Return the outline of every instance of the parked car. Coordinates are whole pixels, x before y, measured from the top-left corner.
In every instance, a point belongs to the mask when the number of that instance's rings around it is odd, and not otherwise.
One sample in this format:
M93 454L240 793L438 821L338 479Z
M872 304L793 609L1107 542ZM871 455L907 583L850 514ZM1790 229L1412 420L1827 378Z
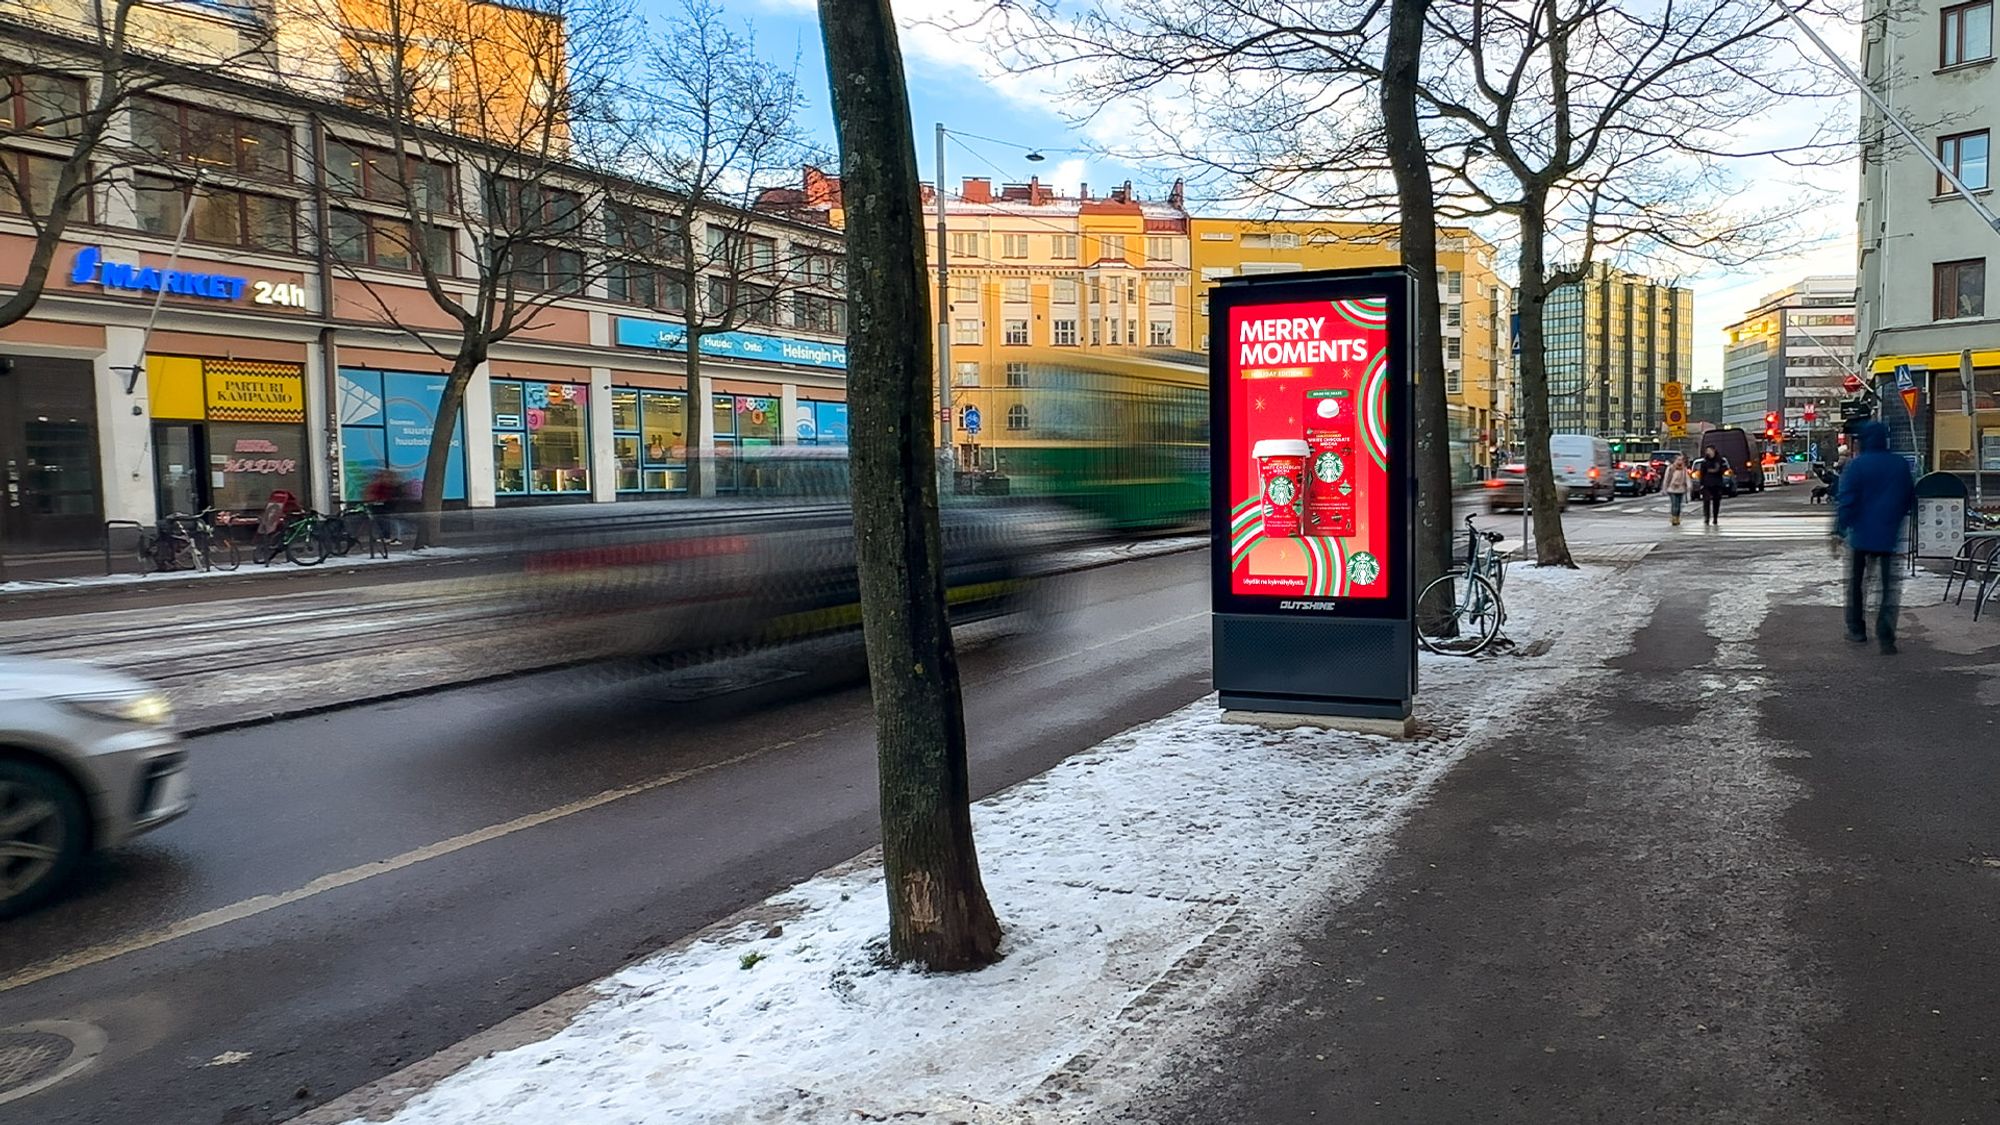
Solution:
M1593 503L1613 495L1612 479L1613 463L1608 441L1602 438L1573 434L1557 434L1550 437L1550 449L1557 481L1571 500L1580 499Z
M43 902L60 888L87 852L119 845L188 811L192 797L186 754L172 725L172 710L164 694L139 680L90 665L0 655L0 917L15 916Z
M1652 491L1646 466L1630 463L1621 463L1613 471L1613 495L1638 497Z

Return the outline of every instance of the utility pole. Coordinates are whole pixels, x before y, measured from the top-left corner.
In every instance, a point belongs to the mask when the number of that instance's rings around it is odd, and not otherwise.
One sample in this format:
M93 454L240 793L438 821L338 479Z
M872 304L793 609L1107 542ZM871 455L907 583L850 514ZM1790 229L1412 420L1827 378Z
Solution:
M935 128L936 154L934 199L937 209L936 233L937 243L937 359L939 450L941 481L944 491L954 492L956 488L951 385L952 353L945 176L946 129L940 121Z

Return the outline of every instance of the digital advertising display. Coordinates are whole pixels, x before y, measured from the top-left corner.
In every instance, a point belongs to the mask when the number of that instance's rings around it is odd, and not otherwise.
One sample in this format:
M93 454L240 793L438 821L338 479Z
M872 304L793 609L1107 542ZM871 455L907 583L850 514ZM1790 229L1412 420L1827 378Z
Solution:
M1226 709L1406 718L1415 684L1415 636L1410 626L1413 493L1409 416L1414 276L1398 267L1227 278L1210 293L1212 571L1216 683Z

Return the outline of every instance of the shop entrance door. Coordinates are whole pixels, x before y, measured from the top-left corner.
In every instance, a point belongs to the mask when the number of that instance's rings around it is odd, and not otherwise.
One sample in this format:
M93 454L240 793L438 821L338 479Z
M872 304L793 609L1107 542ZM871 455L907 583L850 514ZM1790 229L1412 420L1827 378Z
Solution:
M0 355L0 548L12 552L88 547L100 542L102 531L92 363L86 361Z
M196 514L209 506L208 482L204 472L207 462L204 426L199 423L154 423L155 470L157 514L162 517L173 513Z

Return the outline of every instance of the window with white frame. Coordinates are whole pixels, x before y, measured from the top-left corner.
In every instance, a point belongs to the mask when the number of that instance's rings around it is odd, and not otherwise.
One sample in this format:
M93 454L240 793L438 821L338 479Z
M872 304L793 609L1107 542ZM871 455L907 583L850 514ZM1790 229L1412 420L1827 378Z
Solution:
M1003 300L1010 303L1026 303L1030 300L1029 281L1025 278L1011 278L1003 281Z
M1451 295L1463 295L1463 271L1453 270L1447 272L1447 293Z
M1461 327L1463 320L1463 307L1459 305L1449 305L1444 308L1444 322L1446 327L1451 328Z
M1100 235L1099 240L1099 260L1114 259L1124 259L1126 254L1125 235Z
M1053 259L1060 261L1075 262L1078 258L1078 236L1074 235L1060 234L1051 237L1051 255Z
M1173 337L1173 322L1169 320L1151 320L1149 324L1148 342L1150 346L1172 346L1174 342Z
M1028 364L1021 362L1010 362L1005 365L1005 378L1006 386L1012 388L1022 388L1028 386Z
M1445 375L1445 388L1448 394L1461 394L1463 390L1463 379L1462 370L1455 368L1447 368Z
M1077 346L1078 340L1077 323L1076 319L1056 319L1051 321L1051 345L1056 346Z
M1462 339L1458 337L1448 337L1444 339L1445 349L1445 357L1448 362L1462 360Z
M1060 277L1053 280L1051 287L1051 303L1059 305L1075 305L1078 300L1078 281L1073 277Z
M1007 430L1012 431L1026 431L1029 427L1029 416L1027 406L1017 403L1009 408L1007 414Z
M953 303L973 303L979 300L980 281L975 277L960 276L951 279L951 299Z
M1026 319L1018 318L1003 320L1003 344L1013 346L1024 346L1030 343L1029 325Z
M1148 280L1147 287L1147 301L1153 305L1168 305L1173 303L1173 281L1164 279Z
M950 251L953 257L978 258L982 256L983 235L976 232L951 232L950 237Z
M978 318L955 319L953 342L957 344L979 344L981 335L981 322Z
M1125 325L1125 343L1129 346L1136 346L1137 340L1137 333L1139 322L1137 317L1127 318Z
M1002 257L1008 259L1024 259L1028 257L1028 236L1024 234L1002 234Z
M962 387L980 387L981 373L981 368L979 363L971 361L955 363L955 385Z
M1098 318L1092 317L1089 324L1090 347L1102 347L1102 322Z
M1175 240L1168 237L1148 236L1146 240L1146 257L1152 261L1171 261L1175 260L1174 245Z

